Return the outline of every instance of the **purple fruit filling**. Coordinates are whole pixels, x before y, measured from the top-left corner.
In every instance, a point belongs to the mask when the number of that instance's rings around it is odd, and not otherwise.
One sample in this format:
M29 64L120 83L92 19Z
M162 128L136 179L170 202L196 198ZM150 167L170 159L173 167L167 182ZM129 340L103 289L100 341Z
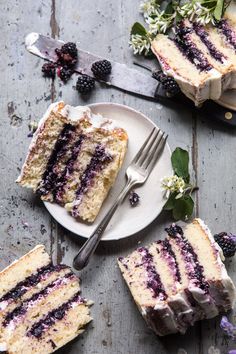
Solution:
M166 239L160 243L162 243L162 245L164 253L164 255L167 259L171 270L172 269L174 271L175 277L178 282L181 282L181 276L180 272L176 258L175 254L172 249L171 245L167 239Z
M58 285L66 278L73 276L73 273L71 272L67 274L62 278L58 279L49 284L49 285L39 292L35 294L30 298L24 301L23 302L23 303L12 311L11 311L7 313L3 322L3 326L6 327L9 323L12 320L16 317L24 315L27 312L28 304L34 302L40 298L45 296L49 293L50 289Z
M86 136L82 135L81 135L72 148L72 152L70 157L66 163L66 167L65 168L59 176L57 176L53 189L52 193L55 200L59 203L61 202L64 191L64 187L69 177L72 173L74 169L74 164L76 160L81 149L82 144Z
M56 272L62 269L68 268L67 266L63 265L59 265L53 266L50 262L50 264L39 269L38 270L36 274L33 274L28 277L24 280L18 283L15 287L0 298L0 302L5 301L12 300L16 300L24 295L30 287L34 286L39 283L44 276L49 273Z
M169 235L170 236L175 239L175 240L178 245L185 262L186 268L188 272L188 276L190 280L192 280L194 284L204 291L206 293L210 292L209 291L209 286L205 279L203 272L204 271L203 267L199 262L197 255L194 250L192 246L184 236L183 231L181 227L173 223L170 227L165 229Z
M193 26L194 29L197 35L200 37L201 41L205 44L209 51L211 55L214 59L223 63L226 58L223 53L221 53L209 39L209 36L207 32L204 28L204 27L198 24L194 23Z
M33 336L37 338L40 338L45 331L50 327L54 325L57 320L61 320L65 317L66 313L72 306L72 304L76 302L83 303L85 302L85 299L81 298L78 292L77 294L67 302L63 304L58 308L53 310L47 314L48 315L33 325L31 329L27 332L27 336Z
M108 163L112 161L113 157L109 154L105 152L105 148L101 145L100 144L96 146L94 154L91 159L91 160L80 178L80 185L76 192L76 202L78 202L74 206L72 210L72 216L77 217L78 215L78 210L77 212L78 205L83 195L87 192L88 188L91 184L97 173L98 172L102 170L107 164Z
M144 266L147 272L148 277L147 282L147 287L151 289L153 292L153 297L155 298L159 297L161 300L165 300L167 297L167 295L165 291L159 275L157 272L153 263L153 257L145 247L139 247L137 251L141 253L142 257L142 262L140 265Z
M48 162L40 184L36 192L40 195L47 195L53 188L57 175L55 168L58 161L64 154L66 151L67 144L68 144L75 130L75 126L74 126L70 124L65 124L56 142Z
M236 32L232 29L227 21L228 20L223 19L218 23L218 27L226 38L228 42L232 45L235 50L236 50Z
M177 28L175 37L173 40L178 48L187 59L201 71L208 71L212 69L213 68L212 66L205 57L202 51L198 49L191 39L190 33L193 31L192 28L186 27L182 24Z

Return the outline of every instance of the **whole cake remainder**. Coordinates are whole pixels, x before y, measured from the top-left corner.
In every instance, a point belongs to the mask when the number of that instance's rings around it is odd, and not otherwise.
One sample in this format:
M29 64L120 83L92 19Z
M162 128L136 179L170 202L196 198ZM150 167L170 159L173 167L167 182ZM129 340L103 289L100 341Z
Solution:
M179 24L175 30L174 36L170 37L160 34L156 37L152 44L152 52L156 55L163 70L166 74L172 76L177 82L185 95L195 102L196 105L201 105L205 100L209 99L218 100L222 94L226 89L236 89L236 5L233 1L225 13L225 17L214 26L212 25L203 26L196 23L191 23L185 20Z
M89 313L89 307L92 303L81 297L80 292L79 280L67 265L52 265L49 255L46 252L44 246L39 245L20 259L14 262L0 273L0 351L5 351L9 354L47 354L53 352L70 341L83 331L85 325L91 321Z
M235 288L231 279L228 275L222 260L223 256L221 249L215 241L206 225L199 219L195 219L192 223L187 225L184 230L179 226L173 223L167 230L168 236L164 240L156 241L148 247L140 247L127 257L120 257L118 261L122 274L141 313L149 326L160 336L178 332L185 333L188 327L199 320L211 318L222 312L228 311L233 307L235 299Z
M94 115L88 107L74 107L67 105L62 101L51 105L41 120L32 140L27 157L17 182L21 185L33 189L43 200L57 203L63 206L70 212L72 216L90 222L94 221L109 190L115 181L117 174L123 162L127 146L127 134L116 122L98 115Z

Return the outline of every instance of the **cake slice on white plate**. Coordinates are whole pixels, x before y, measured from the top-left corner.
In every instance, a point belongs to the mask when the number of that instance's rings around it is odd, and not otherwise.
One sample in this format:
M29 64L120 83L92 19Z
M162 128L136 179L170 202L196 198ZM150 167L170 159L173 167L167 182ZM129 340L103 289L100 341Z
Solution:
M46 252L44 246L39 245L18 260L14 262L0 273L0 348L10 354L48 354L53 352L73 339L84 330L84 326L92 320L89 313L89 306L93 304L80 296L80 288L78 278L74 275L69 267L64 265L52 265L49 255Z
M228 311L233 307L235 299L235 287L225 268L221 259L222 251L214 240L208 228L201 219L196 219L183 230L180 226L173 224L167 230L168 236L165 240L155 242L148 247L140 247L129 256L119 258L118 263L124 278L141 313L149 326L160 336L178 332L183 333L187 330L188 326L193 325L196 321L207 318L211 318L222 312Z
M122 165L126 151L128 138L126 132L115 122L100 115L94 115L88 107L74 107L67 105L63 102L58 102L50 106L39 125L30 145L29 152L17 182L24 187L32 188L44 200L58 203L63 206L75 217L86 221L93 222L97 215L111 187L115 182L118 172Z
M209 99L218 100L225 90L235 88L236 84L236 29L235 4L232 4L226 12L225 18L215 25L202 26L196 23L191 23L187 20L182 21L175 29L175 34L170 38L166 35L158 34L152 43L152 52L156 55L164 73L174 78L179 85L182 92L194 102L196 106L201 105L205 100Z

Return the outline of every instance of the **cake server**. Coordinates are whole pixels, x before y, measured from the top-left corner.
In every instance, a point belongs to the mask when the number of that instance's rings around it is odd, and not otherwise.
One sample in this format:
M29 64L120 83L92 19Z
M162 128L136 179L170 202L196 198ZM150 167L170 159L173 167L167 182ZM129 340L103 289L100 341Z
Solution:
M112 67L112 72L109 76L109 81L101 81L108 85L136 95L155 100L167 105L175 104L181 106L187 106L192 110L194 110L212 120L218 120L233 126L236 126L236 112L223 107L212 101L208 101L200 108L196 108L192 102L192 101L182 94L179 94L171 98L167 97L165 91L159 86L158 88L158 82L151 75L129 67L123 64L110 60ZM33 33L28 34L25 40L26 49L31 53L49 61L56 62L57 58L55 51L56 48L60 48L65 42L51 38L38 33L33 32ZM74 71L80 73L94 77L90 69L92 64L96 61L104 59L104 58L78 48L79 59Z
M165 146L168 136L158 128L154 128L126 170L127 182L112 206L98 225L93 233L83 245L74 259L73 263L74 269L81 270L86 266L97 247L107 226L115 212L132 188L137 185L141 185L145 183L162 152Z

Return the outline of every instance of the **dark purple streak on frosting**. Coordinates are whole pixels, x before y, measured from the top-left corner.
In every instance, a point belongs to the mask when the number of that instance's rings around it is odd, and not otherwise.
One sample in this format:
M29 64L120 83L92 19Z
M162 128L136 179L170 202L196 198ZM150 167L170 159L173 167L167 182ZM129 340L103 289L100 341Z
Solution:
M220 52L210 40L207 32L204 28L204 27L198 24L194 23L193 26L194 30L201 40L205 45L208 49L211 55L214 59L223 63L226 58L224 54Z
M71 138L73 133L75 130L75 126L74 126L70 124L65 124L57 140L53 149L50 157L47 164L45 171L43 175L42 180L37 190L38 195L45 195L47 194L52 190L57 176L57 172L55 170L56 165L59 159L65 154L67 146Z
M169 235L171 237L175 239L178 245L182 255L184 258L186 264L186 269L188 269L188 275L189 279L193 280L196 286L197 286L202 289L205 293L209 293L209 286L205 279L203 272L204 271L203 267L199 262L197 255L194 250L192 246L184 236L184 235L183 231L181 227L173 223L170 227L165 229L165 230ZM190 270L190 264L191 266L192 270Z
M35 301L41 297L46 296L51 288L52 288L57 285L55 284L60 284L59 280L60 281L62 282L65 278L69 278L75 275L71 272L67 274L62 278L61 279L57 279L51 283L49 285L39 292L35 294L30 298L22 302L22 304L14 309L14 310L7 313L3 322L3 326L6 327L9 323L12 320L16 317L24 315L27 311L28 306L30 302L34 302Z
M70 157L66 163L66 166L60 175L56 178L54 186L52 192L54 199L59 203L60 203L63 195L64 189L65 184L69 177L73 172L74 168L74 164L76 160L81 149L82 144L86 136L82 135L81 135L77 141L75 143L72 148L72 152Z
M36 274L33 274L29 276L22 281L20 282L12 289L0 298L0 302L10 300L16 300L24 295L30 287L34 286L40 282L42 278L43 277L47 274L54 272L57 272L63 269L70 268L64 265L59 265L53 266L51 263L48 265L38 269Z
M78 202L82 197L82 195L86 193L93 180L98 172L102 170L102 168L113 159L111 155L105 152L105 147L100 144L96 146L94 154L91 159L84 172L80 178L80 183L79 187L76 192L76 198L75 198ZM78 215L78 210L77 212L78 205L74 205L74 206L72 210L72 216L77 217Z
M190 35L193 30L193 29L189 27L185 27L182 23L177 28L175 37L173 40L176 45L183 55L194 65L201 71L208 71L212 69L213 68L204 55L202 51L198 49L194 43L192 42L191 37Z
M78 293L72 297L70 300L64 303L59 307L58 308L51 311L42 319L33 325L31 329L27 332L27 336L33 336L37 338L40 338L45 331L56 323L56 321L61 320L65 317L67 311L72 307L72 303L77 302L81 303L85 303L85 299L83 299Z
M217 26L226 38L228 42L232 45L235 50L236 50L236 31L235 31L232 29L227 21L228 20L222 19L217 25Z
M148 275L147 286L147 287L151 289L153 293L153 297L155 298L159 297L161 300L165 300L167 297L167 295L165 291L159 275L157 272L153 263L153 257L145 247L141 247L136 250L142 255L142 262L140 265L145 267L146 270Z

